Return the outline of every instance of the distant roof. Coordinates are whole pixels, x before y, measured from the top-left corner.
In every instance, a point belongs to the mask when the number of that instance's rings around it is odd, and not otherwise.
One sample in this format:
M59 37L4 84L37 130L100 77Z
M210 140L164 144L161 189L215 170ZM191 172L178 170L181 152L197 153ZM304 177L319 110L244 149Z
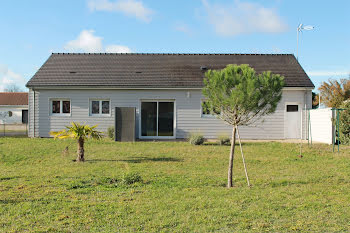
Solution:
M0 92L0 105L28 105L28 93L22 92Z
M73 86L104 87L135 88L201 88L203 85L203 80L204 74L207 69L221 69L225 67L229 64L248 64L258 72L268 71L285 76L285 87L315 87L296 59L293 54L156 54L134 53L123 54L117 53L53 53L27 84L27 87Z

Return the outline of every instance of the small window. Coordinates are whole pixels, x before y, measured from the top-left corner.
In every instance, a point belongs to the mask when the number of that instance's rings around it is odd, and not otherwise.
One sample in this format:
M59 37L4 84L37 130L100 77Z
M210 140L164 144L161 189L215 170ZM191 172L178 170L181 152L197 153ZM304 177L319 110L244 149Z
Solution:
M52 101L52 113L57 114L55 113L59 114L60 112L60 101Z
M201 106L202 115L211 115L208 104L206 101L202 101Z
M100 113L99 102L100 101L92 101L92 114L99 114Z
M210 111L209 106L206 100L205 102L204 99L201 103L201 116L204 117L215 117L215 115L219 115L221 114L220 111L215 111L214 113L216 114L212 114Z
M54 115L69 115L71 113L71 109L70 100L51 100L51 114Z
M102 101L102 114L109 114L109 109L110 109L109 105L109 101Z
M66 113L70 113L70 101L62 101L62 109L63 111L61 112Z
M298 105L287 105L287 112L298 112Z
M90 103L90 109L91 107L90 114L93 115L109 115L110 113L110 101L108 100L91 100Z

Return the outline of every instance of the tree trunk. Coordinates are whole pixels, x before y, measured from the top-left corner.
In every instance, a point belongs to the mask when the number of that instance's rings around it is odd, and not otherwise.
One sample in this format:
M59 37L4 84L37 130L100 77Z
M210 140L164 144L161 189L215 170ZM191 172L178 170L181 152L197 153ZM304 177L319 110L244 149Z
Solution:
M77 159L76 161L79 162L84 162L84 140L83 138L79 138L78 141Z
M229 160L228 175L228 179L227 188L229 188L233 187L233 181L232 183L233 173L233 168L234 152L235 148L236 134L236 126L233 126L232 134L231 147Z

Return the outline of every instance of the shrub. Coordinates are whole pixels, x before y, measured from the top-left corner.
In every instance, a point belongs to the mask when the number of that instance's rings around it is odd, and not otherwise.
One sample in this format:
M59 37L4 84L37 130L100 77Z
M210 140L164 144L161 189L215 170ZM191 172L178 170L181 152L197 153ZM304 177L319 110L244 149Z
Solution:
M202 135L198 133L192 133L190 136L189 140L190 144L195 145L202 145L204 143L204 139L203 135Z
M340 125L339 123L340 128L339 132L340 136L340 141L343 145L344 144L350 145L350 100L346 100L342 105L341 108L346 109L342 111L340 111Z
M220 146L221 145L230 145L230 138L226 135L220 135L218 138Z
M107 132L108 137L113 140L114 140L115 136L115 128L113 126L109 126L111 127L108 127Z
M132 172L124 174L123 179L122 178L123 183L128 185L143 181L141 175L139 173L135 172Z

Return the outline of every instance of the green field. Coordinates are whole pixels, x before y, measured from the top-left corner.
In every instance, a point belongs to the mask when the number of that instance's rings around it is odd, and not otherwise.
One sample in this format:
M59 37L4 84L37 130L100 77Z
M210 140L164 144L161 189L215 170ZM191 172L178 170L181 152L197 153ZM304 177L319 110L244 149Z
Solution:
M253 187L247 188L240 154L236 153L234 168L235 187L231 189L225 188L229 151L229 147L213 145L192 146L185 142L152 142L118 143L109 140L91 141L86 144L86 163L74 163L76 144L72 141L45 139L11 138L0 138L0 231L6 232L39 231L80 232L132 232L136 231L153 232L157 231L174 232L196 232L219 231L223 232L242 231L275 231L280 232L299 231L308 232L312 231L321 232L350 231L350 147L341 147L341 153L331 153L331 146L323 145L304 146L303 158L297 157L299 148L297 144L271 142L267 143L244 143L245 156ZM126 183L128 175L135 173L141 174L142 181L131 184ZM69 154L61 153L69 145Z

